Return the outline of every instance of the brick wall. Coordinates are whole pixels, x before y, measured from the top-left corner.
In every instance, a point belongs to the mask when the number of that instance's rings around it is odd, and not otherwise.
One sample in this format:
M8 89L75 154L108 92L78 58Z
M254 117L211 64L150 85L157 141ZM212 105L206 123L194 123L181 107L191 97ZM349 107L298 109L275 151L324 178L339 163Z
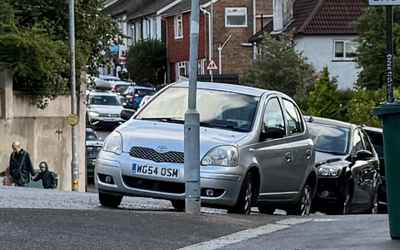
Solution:
M183 13L183 39L175 39L174 20L174 16L165 18L166 24L166 29L167 43L166 41L167 48L168 62L170 70L170 81L176 81L175 72L175 62L189 61L190 53L189 55L190 47L190 13ZM205 19L204 15L200 15L199 45L198 54L200 60L206 57L206 50Z

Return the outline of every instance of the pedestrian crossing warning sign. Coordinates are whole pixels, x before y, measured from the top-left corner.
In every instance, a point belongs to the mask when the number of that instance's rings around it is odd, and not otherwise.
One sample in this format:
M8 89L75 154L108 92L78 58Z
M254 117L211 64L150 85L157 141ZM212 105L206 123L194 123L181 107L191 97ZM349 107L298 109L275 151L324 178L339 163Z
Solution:
M207 70L217 70L218 68L218 67L214 61L215 60L211 60L207 67Z

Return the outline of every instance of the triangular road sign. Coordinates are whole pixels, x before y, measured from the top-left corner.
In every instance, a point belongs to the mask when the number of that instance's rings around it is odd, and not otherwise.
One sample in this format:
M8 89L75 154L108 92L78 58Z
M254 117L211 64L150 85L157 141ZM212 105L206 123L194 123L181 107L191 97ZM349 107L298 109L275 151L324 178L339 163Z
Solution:
M214 61L215 60L211 60L207 67L207 70L217 70L218 68L218 67Z

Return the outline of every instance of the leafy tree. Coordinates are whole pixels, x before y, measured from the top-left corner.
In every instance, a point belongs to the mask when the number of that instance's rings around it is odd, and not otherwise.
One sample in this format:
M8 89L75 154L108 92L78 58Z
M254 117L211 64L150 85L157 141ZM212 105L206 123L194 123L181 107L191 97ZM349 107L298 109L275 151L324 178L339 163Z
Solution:
M359 34L358 42L359 42L357 61L362 70L359 76L357 85L360 87L365 87L371 90L377 90L384 86L386 74L386 55L385 57L386 49L385 16L385 11L383 7L374 7L372 8L368 8L358 21L357 26L357 30ZM396 7L394 9L394 24L393 28L395 44L400 45L400 8ZM400 72L400 62L396 59L400 51L400 46L395 46L394 75L394 84L398 84L400 77L396 72Z
M314 70L312 66L306 62L302 54L297 52L291 39L285 35L281 35L277 37L273 37L266 34L260 47L261 52L256 61L247 74L244 79L245 83L250 85L267 89L277 90L285 93L300 101L304 99L308 89L314 84Z
M64 93L68 90L69 70L68 43L68 2L64 0L1 0L0 5L0 65L6 66L13 70L14 76L14 87L18 90L24 90L39 97L54 97ZM107 62L107 55L110 51L111 45L118 36L118 30L112 19L101 12L103 0L76 0L76 40L78 79L80 70L87 65L86 71L90 74L97 73L97 67Z
M144 40L138 42L131 46L128 52L128 71L131 79L137 82L141 82L150 83L154 84L159 85L164 83L164 75L166 68L166 50L165 46L161 41L157 40Z
M351 97L351 91L342 91L338 90L335 78L331 79L330 80L328 68L326 66L322 72L320 78L316 82L314 86L307 99L307 114L322 117L340 120L347 120L348 104Z

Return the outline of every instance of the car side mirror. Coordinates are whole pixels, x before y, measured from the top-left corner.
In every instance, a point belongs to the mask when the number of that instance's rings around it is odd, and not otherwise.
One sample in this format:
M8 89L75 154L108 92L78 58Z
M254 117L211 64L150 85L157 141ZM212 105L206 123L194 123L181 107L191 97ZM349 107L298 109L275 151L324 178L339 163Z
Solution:
M285 130L280 128L270 127L264 127L262 132L261 133L260 139L261 141L265 141L269 139L278 139L283 138L286 134Z
M365 161L369 160L373 157L373 153L367 150L361 150L357 152L354 157L354 161L361 160L361 161Z

